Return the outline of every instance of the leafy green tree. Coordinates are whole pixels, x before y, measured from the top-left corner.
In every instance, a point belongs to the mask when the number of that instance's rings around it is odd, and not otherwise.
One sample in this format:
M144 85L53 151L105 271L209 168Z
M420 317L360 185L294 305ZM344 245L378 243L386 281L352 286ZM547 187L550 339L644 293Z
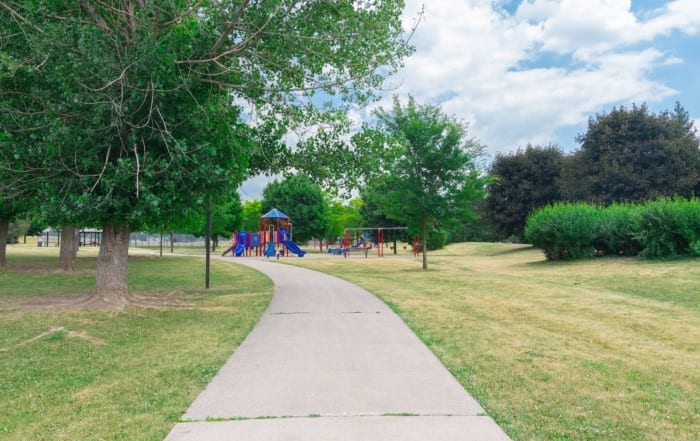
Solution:
M320 187L304 175L297 174L288 177L282 181L275 180L267 185L263 191L263 198L261 205L263 213L275 208L279 209L289 217L292 224L294 241L303 242L315 238L320 238L324 236L328 228L329 217L327 203Z
M345 228L360 228L365 226L361 212L363 205L363 200L354 198L346 203L338 200L332 199L328 201L329 213L329 218L328 229L325 236L332 241L343 235Z
M420 232L423 252L423 270L428 268L427 253L428 233L444 225L473 215L473 204L485 195L484 187L486 180L477 168L477 159L482 153L482 147L473 139L468 137L467 125L446 115L436 106L416 104L412 96L405 107L395 97L393 109L388 111L383 109L377 111L377 130L384 135L384 144L375 146L375 150L386 152L385 158L381 164L381 175L369 183L380 197L379 201L387 217L406 224L410 230ZM365 137L364 139L382 140L379 136Z
M25 216L29 212L28 202L25 198L23 192L16 189L8 179L3 179L4 174L1 165L0 168L0 267L4 267L7 265L6 248L7 241L10 236L10 229L12 222ZM0 164L2 163L2 158L0 158Z
M401 221L388 217L387 211L388 205L385 204L385 200L388 190L385 186L389 184L379 177L375 177L370 179L371 184L364 186L360 192L360 196L363 202L361 209L361 214L364 221L364 226L375 228L391 228L400 227L405 228L406 224ZM403 230L389 230L385 232L385 241L389 242L393 242L393 250L394 254L398 254L397 245L398 240L407 242L411 241L408 232Z
M593 202L608 205L614 202L636 202L667 196L692 196L700 176L700 149L693 124L685 110L678 103L673 112L650 114L646 105L639 106L614 108L609 114L602 114L590 119L587 132L578 138L582 148L566 162L562 191L567 199Z
M525 150L518 150L514 153L497 155L490 168L489 174L494 178L494 182L488 186L488 195L484 201L483 214L503 237L514 236L518 239L522 238L527 218L534 210L560 200L559 181L563 165L563 155L557 146L540 147L528 145Z
M243 217L243 209L240 198L237 192L232 192L232 194L222 202L213 205L211 209L211 232L214 252L218 246L218 240L219 236L230 237L232 232L240 229ZM206 210L198 210L192 209L186 216L182 218L176 223L169 225L169 229L184 233L191 234L195 236L202 237L206 235Z
M239 228L243 231L259 231L260 227L260 218L263 214L260 200L251 200L243 202L242 208L242 224Z
M60 213L68 224L78 218L83 225L102 225L103 232L93 300L122 306L130 301L127 279L128 232L143 225L162 225L190 209L200 210L223 201L230 185L237 186L250 171L304 165L303 144L294 154L282 140L288 129L309 124L335 127L342 123L342 105L321 112L310 99L318 92L339 96L343 101L363 103L412 50L405 40L400 17L404 2L397 0L348 1L315 1L231 2L111 0L100 2L86 2L26 0L19 8L0 8L3 36L12 35L12 44L3 44L0 92L18 102L3 109L11 112L6 130L12 133L34 133L34 143L15 160L17 174L33 167L36 185L48 196L40 202L45 213ZM33 60L20 76L16 60ZM3 142L2 150L15 148ZM244 123L253 117L255 126ZM334 133L331 128L318 133Z

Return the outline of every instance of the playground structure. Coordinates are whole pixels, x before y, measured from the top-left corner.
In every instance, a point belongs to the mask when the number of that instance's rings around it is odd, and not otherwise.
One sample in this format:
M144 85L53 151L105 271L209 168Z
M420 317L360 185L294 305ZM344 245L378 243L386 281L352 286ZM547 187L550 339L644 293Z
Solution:
M385 231L407 231L408 227L375 227L373 228L345 228L341 242L339 247L335 248L328 247L329 254L343 255L346 259L354 252L363 252L366 259L370 249L377 249L377 257L384 257L385 243ZM376 240L373 242L369 240L369 236L370 232L375 232ZM417 235L414 241L414 256L416 252ZM394 254L396 254L396 245L394 245Z
M288 216L275 208L260 217L260 228L258 232L234 231L231 238L231 246L224 251L221 255L225 255L230 251L235 257L249 256L256 255L254 256L278 257L292 253L302 258L306 253L292 240L291 229L292 225Z

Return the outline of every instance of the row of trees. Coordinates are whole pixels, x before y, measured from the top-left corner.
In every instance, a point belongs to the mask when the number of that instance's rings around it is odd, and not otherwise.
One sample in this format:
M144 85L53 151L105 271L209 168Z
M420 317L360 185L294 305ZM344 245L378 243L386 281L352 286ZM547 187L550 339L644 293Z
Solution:
M421 235L425 251L432 232L450 230L468 239L475 202L489 194L481 212L503 234L521 235L525 217L536 205L562 199L580 199L601 203L698 192L698 141L687 113L681 107L653 116L646 107L620 108L591 120L579 152L566 156L553 147L537 148L497 158L488 176L476 167L483 147L468 135L467 125L442 113L438 107L410 102L377 111L375 120L347 141L347 104L364 104L373 97L373 92L412 50L401 27L402 0L345 1L279 0L274 2L224 1L219 2L119 0L83 2L0 1L0 83L0 264L4 264L8 221L28 216L69 232L77 225L103 226L93 298L119 305L129 301L126 266L130 230L166 231L201 222L204 214L219 209L231 214L236 189L246 176L261 171L295 170L328 187L361 188L365 219L377 219L376 225L404 224ZM292 150L284 137L294 128L314 128ZM318 92L334 98L323 109L315 105ZM222 229L239 219L223 220ZM521 156L531 164L520 168Z
M567 155L556 146L530 146L514 153L496 156L489 173L495 178L480 212L501 238L512 237L518 240L523 238L523 231L528 216L536 209L558 201L583 202L606 206L618 202L639 202L664 197L700 195L700 149L695 127L687 112L677 103L673 110L654 114L644 105L630 108L619 107L590 119L587 132L577 138L581 145L579 150Z
M609 113L590 118L588 132L578 137L582 149L566 155L556 146L531 146L510 154L497 156L486 176L476 166L482 150L478 143L467 136L467 127L441 113L438 107L417 105L411 98L405 107L396 101L391 110L378 110L376 125L366 128L352 139L363 181L359 197L346 205L324 194L321 188L304 175L298 174L270 184L263 193L263 200L245 203L252 209L243 218L251 220L246 229L256 230L260 214L276 205L295 219L295 237L302 241L315 237L334 238L342 234L344 227L377 226L409 226L410 232L422 236L424 249L439 248L449 240L495 240L509 237L521 241L527 218L537 208L561 201L581 201L604 206L619 202L641 202L665 196L691 196L700 192L700 152L694 126L686 112L678 103L672 112L650 113L646 106L614 109Z
M475 203L485 195L485 184L489 181L478 168L478 159L482 153L482 147L468 135L468 125L444 114L437 106L419 105L411 97L405 106L396 99L391 110L380 109L376 113L376 125L366 127L352 138L353 151L357 158L362 180L362 199L353 201L347 206L335 201L328 202L321 189L305 176L298 174L289 177L285 180L272 182L264 190L260 210L264 212L274 207L281 209L294 220L294 233L297 240L304 241L314 237L338 237L345 227L373 226L378 227L407 226L412 233L421 236L423 251L429 248L429 238L434 231L447 228L473 217ZM427 255L423 252L423 268L428 269Z
M402 0L351 1L279 0L273 2L173 0L109 0L98 2L7 0L0 3L0 165L0 264L4 264L6 231L9 219L29 215L66 231L73 225L102 226L103 233L92 299L119 305L128 304L127 257L131 229L168 230L191 211L202 213L230 199L244 177L262 170L274 172L289 168L317 170L316 151L320 145L335 165L352 156L345 144L334 142L347 125L344 112L348 103L362 105L413 50L401 25ZM293 150L286 145L285 135L294 128L314 126L316 130ZM341 166L324 167L323 179L332 182ZM321 92L331 104L320 109L313 100Z

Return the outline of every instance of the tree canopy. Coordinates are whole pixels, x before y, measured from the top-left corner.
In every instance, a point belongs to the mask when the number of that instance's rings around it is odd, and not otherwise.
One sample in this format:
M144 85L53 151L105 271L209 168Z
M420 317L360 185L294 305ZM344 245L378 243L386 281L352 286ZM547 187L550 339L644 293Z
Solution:
M567 165L562 189L567 199L594 202L608 205L614 202L638 202L665 196L692 196L700 176L700 150L694 127L686 111L677 103L673 112L649 113L647 105L615 108L608 114L602 114L590 119L587 132L578 138L582 148L572 156Z
M218 236L230 237L232 232L241 229L243 218L243 207L238 193L234 191L230 196L223 201L213 205L211 208L211 233L215 246L218 242ZM177 231L203 237L206 235L206 210L194 209L188 212L179 220L177 224L172 224L168 227Z
M265 187L261 204L262 211L266 212L274 208L281 210L289 217L293 227L292 231L294 240L298 242L303 242L311 239L324 237L327 231L329 223L329 216L327 202L320 187L304 175L297 174L288 177L281 181L273 181Z
M325 235L332 241L342 236L346 228L360 228L364 226L364 220L362 214L362 209L364 204L362 199L354 198L346 203L332 199L328 201L329 213L329 224L328 229Z
M378 162L379 171L369 184L376 196L380 197L379 203L386 216L408 226L410 230L420 233L423 247L423 268L427 269L428 265L426 252L428 233L440 225L470 216L473 211L473 203L484 196L485 179L477 168L477 160L483 149L474 139L468 137L468 126L444 114L437 106L418 105L412 97L404 107L396 97L391 110L380 109L376 113L378 126L366 129L374 134L356 138L374 143L374 150L383 152L382 160Z
M560 200L559 182L564 155L557 146L548 146L544 147L528 145L525 150L521 150L508 154L497 154L488 173L496 180L488 186L488 193L483 206L483 214L489 221L502 237L514 236L522 239L527 218L530 213L536 209Z
M2 2L0 20L9 27L2 30L0 92L3 133L0 144L11 178L31 191L44 212L57 216L56 221L101 224L104 229L94 294L117 304L127 298L126 261L129 230L144 224L158 225L190 208L216 204L251 171L287 167L295 157L282 140L288 129L305 125L336 125L341 119L342 102L366 102L388 74L394 72L412 49L405 40L400 18L403 2L399 0L342 1L284 0L261 2L238 0L212 2L172 0L112 0L101 2L44 1ZM334 109L319 109L312 100L317 91L340 97ZM303 158L303 145L296 154Z
M251 200L243 202L242 207L242 224L240 227L242 231L258 231L260 227L260 218L262 214L261 201L259 200Z

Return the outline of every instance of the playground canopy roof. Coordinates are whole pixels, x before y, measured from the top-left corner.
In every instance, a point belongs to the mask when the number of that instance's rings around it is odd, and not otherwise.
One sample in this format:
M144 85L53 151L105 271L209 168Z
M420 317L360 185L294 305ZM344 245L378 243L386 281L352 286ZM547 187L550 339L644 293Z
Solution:
M277 209L275 207L265 214L261 216L261 218L270 219L289 219L289 217Z

